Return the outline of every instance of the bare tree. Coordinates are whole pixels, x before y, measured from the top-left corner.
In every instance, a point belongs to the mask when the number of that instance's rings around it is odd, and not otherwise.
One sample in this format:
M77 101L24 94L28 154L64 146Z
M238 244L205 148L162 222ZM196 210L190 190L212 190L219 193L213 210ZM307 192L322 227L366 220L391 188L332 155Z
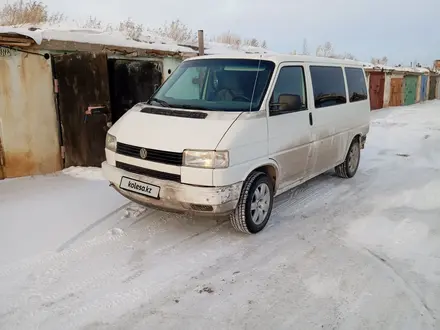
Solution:
M352 54L350 53L345 53L344 56L345 59L356 60L358 59Z
M240 37L237 35L230 32L232 31L228 31L223 33L218 36L213 38L212 41L213 41L226 44L231 45L235 47L239 47L242 43L242 41Z
M256 38L251 38L253 39L248 39L244 40L243 44L248 46L259 47L260 47L260 43L259 42Z
M104 29L104 27L101 20L100 20L95 17L90 16L86 21L85 23L80 25L80 27L84 28L97 29Z
M261 47L265 49L267 49L267 44L266 40L263 40L261 44Z
M310 55L310 53L308 47L308 43L306 38L305 37L303 41L303 45L302 54L305 55Z
M387 65L388 63L388 58L385 56L381 57L383 58L378 58L372 57L371 59L371 63L377 65Z
M334 55L334 51L333 46L331 42L327 42L323 45L319 45L316 50L316 56L323 57L330 57Z
M353 54L349 53L345 52L347 53L339 54L334 53L331 55L327 57L338 59L344 59L357 60L355 56Z
M50 14L46 6L42 2L31 0L26 1L22 0L19 0L12 3L6 3L0 10L0 25L6 26L7 25L39 24L43 23L56 24L66 19L64 15L60 13L54 13Z
M327 42L323 45L319 45L317 48L316 52L316 56L323 57L335 58L340 59L344 59L357 60L355 56L352 54L347 52L343 53L340 54L335 52L334 48L331 42Z
M131 18L128 18L128 19L119 23L118 30L129 37L133 39L139 39L142 34L144 30L144 28L142 24L138 24L134 22Z
M170 23L165 23L162 27L155 29L150 30L162 37L168 38L180 43L185 42L193 42L197 40L196 32L194 32L186 25L178 19L173 21Z

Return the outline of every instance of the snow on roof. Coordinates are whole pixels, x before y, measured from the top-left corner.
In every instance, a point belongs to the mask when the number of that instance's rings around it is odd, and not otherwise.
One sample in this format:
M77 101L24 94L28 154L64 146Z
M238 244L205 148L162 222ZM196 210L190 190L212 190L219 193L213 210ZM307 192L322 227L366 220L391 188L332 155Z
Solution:
M348 65L356 67L363 67L362 62L352 60L335 58L321 57L307 55L303 55L281 54L272 52L264 54L258 53L245 53L238 51L234 52L218 54L207 54L202 57L192 57L187 59L188 61L202 59L206 58L217 59L240 59L267 60L272 61L276 63L289 62L298 62L321 63L327 63L337 65Z
M425 73L429 73L430 71L429 69L422 67L416 67L415 70L417 72Z
M370 69L376 70L395 71L404 72L425 73L429 73L430 71L429 69L422 67L416 67L416 68L400 66L389 66L380 64L364 63L364 67Z
M231 45L224 43L209 41L205 41L204 45L205 47L205 55L227 55L260 54L269 54L273 55L280 54L262 47L248 46L247 45L239 46ZM186 44L190 47L198 48L197 42L196 42Z
M241 50L247 53L254 54L264 54L275 55L280 54L262 47L250 46L243 46L242 45Z
M156 50L172 52L195 53L194 50L188 47L180 46L172 40L160 37L150 32L145 32L137 41L131 38L119 31L106 31L102 29L94 29L80 28L63 24L65 25L49 26L45 25L33 26L0 26L0 34L14 34L28 37L32 39L39 45L45 40L49 41L52 40L76 42L94 44L132 48Z

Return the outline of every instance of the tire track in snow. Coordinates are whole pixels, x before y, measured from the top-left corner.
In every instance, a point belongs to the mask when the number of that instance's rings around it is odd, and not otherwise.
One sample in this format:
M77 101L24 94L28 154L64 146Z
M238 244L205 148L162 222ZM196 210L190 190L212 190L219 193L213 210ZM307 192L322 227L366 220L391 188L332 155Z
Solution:
M62 273L64 268L69 268L68 264L80 264L89 259L97 258L105 258L124 250L133 250L133 245L129 243L138 242L145 244L152 237L161 232L166 230L166 224L171 221L177 221L181 218L189 218L185 215L180 215L180 217L170 213L163 213L161 217L156 219L143 228L134 230L130 234L130 241L125 240L128 237L126 232L107 233L89 240L74 248L67 248L57 253L44 254L0 269L0 278L5 277L9 275L15 278L7 282L11 285L16 285L22 283L22 278L13 275L18 273L22 273L30 269L34 271L49 264L49 268L42 270L46 284L56 281L56 275ZM181 240L159 249L159 251L170 249L186 241L210 231L217 232L224 223L217 223L217 225L206 229L201 232L194 233L182 238ZM136 212L140 216L134 223L147 219L148 217L156 215L156 210L146 208L152 212L145 214L145 212ZM82 284L77 284L78 291ZM41 286L45 283L34 284ZM132 237L134 233L136 237Z
M417 290L391 265L389 261L372 250L369 247L359 243L347 237L342 237L333 229L326 230L336 239L342 243L342 244L351 248L359 253L365 253L374 259L385 271L389 276L406 294L413 304L421 310L425 310L433 329L435 329L437 319L435 313L427 304L425 300L418 290Z
M32 310L27 310L24 315L20 315L20 320L24 321L30 324L34 324L37 319L45 313L56 314L68 314L72 307L71 305L72 301L76 296L75 294L79 292L88 292L104 286L110 286L114 283L120 283L125 278L130 278L136 275L140 270L135 271L134 266L127 265L123 267L111 269L100 273L77 283L71 283L66 288L49 295L44 296L39 298L39 305L29 306L25 298L31 296L34 290L31 290L25 294L22 292L21 297L22 299L10 305L6 313L12 312L18 308L22 310L32 308ZM96 313L96 310L101 310L111 308L118 305L115 301L119 299L119 295L107 295L98 298L86 308L79 308L75 313L74 317L84 314L86 318ZM173 244L173 246L165 246L164 248L154 251L153 255L168 252L176 246L189 241L198 236L209 233L214 234L225 224L225 221L200 233L188 236L179 242ZM174 273L169 275L166 283L171 284L176 275ZM37 285L37 292L43 292L49 287L41 287L41 285ZM130 300L128 296L124 303L129 303L135 300ZM206 258L198 254L197 258L205 259ZM143 291L148 288L142 286ZM182 272L186 267L182 266ZM135 274L130 276L130 272ZM153 289L151 286L148 290Z
M64 243L57 249L56 248L56 252L60 252L64 250L70 246L81 237L94 228L105 221L109 219L109 218L128 206L131 203L129 202L120 207L97 220L88 226L70 239Z
M5 277L12 274L16 272L22 272L31 268L35 268L41 266L43 266L48 263L55 263L59 261L65 260L69 258L82 253L85 254L92 248L114 243L115 242L119 241L124 234L113 235L103 234L105 235L98 236L90 240L85 242L79 246L75 248L67 249L60 252L52 252L41 254L17 263L7 265L0 270L0 278Z
M332 194L332 189L338 186L339 179L332 177L328 177L324 179L325 175L309 183L305 183L297 187L292 191L288 192L289 196L285 200L280 202L274 209L274 215L287 216L291 216L297 214L300 210L305 208L314 202L320 199L324 199Z
M112 282L115 278L119 278L126 274L126 271L130 271L132 267L128 266L118 267L115 266L109 270L106 270L84 280L76 282L71 282L66 286L52 294L42 295L41 292L49 287L39 284L41 285L34 285L26 290L20 291L20 296L16 299L8 300L9 305L6 309L6 314L19 309L26 309L26 316L19 318L23 320L34 317L41 311L49 310L53 313L69 310L68 306L58 306L59 303L75 297L77 293L85 289L92 290L102 287ZM38 299L38 305L32 302L32 297Z
M381 265L387 269L387 271L395 281L400 283L399 284L404 290L412 301L417 306L421 309L426 311L430 318L432 323L433 329L435 328L436 318L435 312L429 307L426 301L420 293L403 277L399 273L386 259L380 256L371 250L364 247L365 250L381 264Z
M123 237L127 235L123 232L117 233L111 233L107 232L107 233L97 236L81 244L74 248L66 248L59 251L45 253L10 264L4 266L0 268L0 278L16 273L20 273L32 268L41 267L49 263L57 264L61 261L67 261L72 258L78 257L77 261L82 261L88 257L88 252L92 249L109 245L113 245L116 243L121 242ZM146 214L141 213L139 218L144 219L151 215L154 215L154 211L150 213ZM109 213L106 217L116 214L121 208L118 209ZM120 249L126 247L122 245ZM52 270L50 267L48 271Z

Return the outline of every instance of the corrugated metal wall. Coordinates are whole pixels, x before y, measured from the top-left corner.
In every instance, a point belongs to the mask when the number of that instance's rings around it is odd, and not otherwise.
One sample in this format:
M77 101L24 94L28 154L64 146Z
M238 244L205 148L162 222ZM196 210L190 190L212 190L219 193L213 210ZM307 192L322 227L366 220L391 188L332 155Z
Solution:
M0 62L0 138L2 143L4 160L3 171L5 177L15 177L31 175L52 173L61 169L60 149L58 135L57 119L54 101L52 73L50 59L46 59L42 56L12 51L2 52Z

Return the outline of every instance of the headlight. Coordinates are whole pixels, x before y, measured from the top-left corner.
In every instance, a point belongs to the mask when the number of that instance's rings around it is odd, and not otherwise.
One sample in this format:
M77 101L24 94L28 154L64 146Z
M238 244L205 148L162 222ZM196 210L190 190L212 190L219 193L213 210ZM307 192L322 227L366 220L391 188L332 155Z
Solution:
M117 141L116 137L112 135L107 133L106 137L105 148L111 151L116 152Z
M191 150L185 150L183 154L183 166L202 168L208 168L212 169L217 168L227 168L229 165L229 156L228 151L213 151Z

